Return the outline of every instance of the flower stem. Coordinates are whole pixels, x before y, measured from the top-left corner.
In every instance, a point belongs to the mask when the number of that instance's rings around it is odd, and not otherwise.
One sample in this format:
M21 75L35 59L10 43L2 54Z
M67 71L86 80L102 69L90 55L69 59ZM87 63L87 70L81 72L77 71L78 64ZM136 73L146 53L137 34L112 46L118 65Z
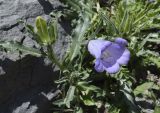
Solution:
M51 63L54 63L59 67L62 72L63 70L63 66L62 65L58 60L54 52L53 53L53 49L51 45L48 45L47 47L48 55L49 59L53 62Z

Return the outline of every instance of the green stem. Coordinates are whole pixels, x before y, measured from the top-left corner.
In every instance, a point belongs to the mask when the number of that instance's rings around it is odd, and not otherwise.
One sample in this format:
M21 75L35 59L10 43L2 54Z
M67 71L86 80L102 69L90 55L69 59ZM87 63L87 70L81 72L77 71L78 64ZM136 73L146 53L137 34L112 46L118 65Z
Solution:
M53 62L51 63L54 63L59 67L61 71L63 71L63 67L61 63L60 63L56 57L55 52L54 54L53 49L51 45L48 45L47 47L48 55L49 59Z

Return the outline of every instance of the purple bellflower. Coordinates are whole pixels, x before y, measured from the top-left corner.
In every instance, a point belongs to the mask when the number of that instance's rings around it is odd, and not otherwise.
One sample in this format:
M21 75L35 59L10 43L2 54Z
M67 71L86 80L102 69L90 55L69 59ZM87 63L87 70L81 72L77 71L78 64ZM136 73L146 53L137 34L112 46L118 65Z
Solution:
M103 72L104 70L111 74L114 73L118 72L120 68L120 65L126 65L128 62L130 58L130 53L128 49L126 48L127 42L125 39L120 38L116 38L115 41L116 42L112 42L100 39L94 40L89 41L88 45L88 49L91 55L92 55L96 58L95 62L95 66L94 66L96 71L99 72Z

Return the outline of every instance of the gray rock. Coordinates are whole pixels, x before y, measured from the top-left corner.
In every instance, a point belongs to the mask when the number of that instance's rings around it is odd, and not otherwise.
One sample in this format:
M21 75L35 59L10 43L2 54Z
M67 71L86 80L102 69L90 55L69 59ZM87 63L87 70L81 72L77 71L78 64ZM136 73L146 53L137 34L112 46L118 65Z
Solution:
M11 52L7 53L3 52L0 52L0 109L0 113L50 113L51 101L58 92L53 92L56 90L52 82L57 78L58 72L52 66L48 60L43 58L38 58L27 55L22 59L18 52ZM38 46L31 38L27 36L24 30L24 26L18 24L18 20L24 20L28 23L33 25L36 17L38 16L42 16L47 19L49 19L48 14L53 10L64 6L57 0L51 0L47 1L43 0L0 0L0 40L9 40L7 41L13 40L21 42L27 46L31 47ZM53 47L57 55L61 59L66 51L67 45L67 40L66 36L67 34L64 27L60 25L58 26L59 32L59 39Z

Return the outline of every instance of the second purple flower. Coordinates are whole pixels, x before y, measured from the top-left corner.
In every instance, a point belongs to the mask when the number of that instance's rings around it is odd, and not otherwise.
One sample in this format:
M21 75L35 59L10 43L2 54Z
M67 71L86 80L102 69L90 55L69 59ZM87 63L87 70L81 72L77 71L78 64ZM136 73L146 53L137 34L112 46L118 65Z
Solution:
M94 40L89 41L88 45L88 49L90 53L91 54L96 58L95 62L95 66L94 66L96 71L99 72L103 72L104 70L108 72L109 73L115 73L119 71L120 67L120 65L126 65L128 62L130 58L130 53L128 49L126 48L127 42L125 39L120 38L116 38L115 41L116 42L112 42L100 39Z

